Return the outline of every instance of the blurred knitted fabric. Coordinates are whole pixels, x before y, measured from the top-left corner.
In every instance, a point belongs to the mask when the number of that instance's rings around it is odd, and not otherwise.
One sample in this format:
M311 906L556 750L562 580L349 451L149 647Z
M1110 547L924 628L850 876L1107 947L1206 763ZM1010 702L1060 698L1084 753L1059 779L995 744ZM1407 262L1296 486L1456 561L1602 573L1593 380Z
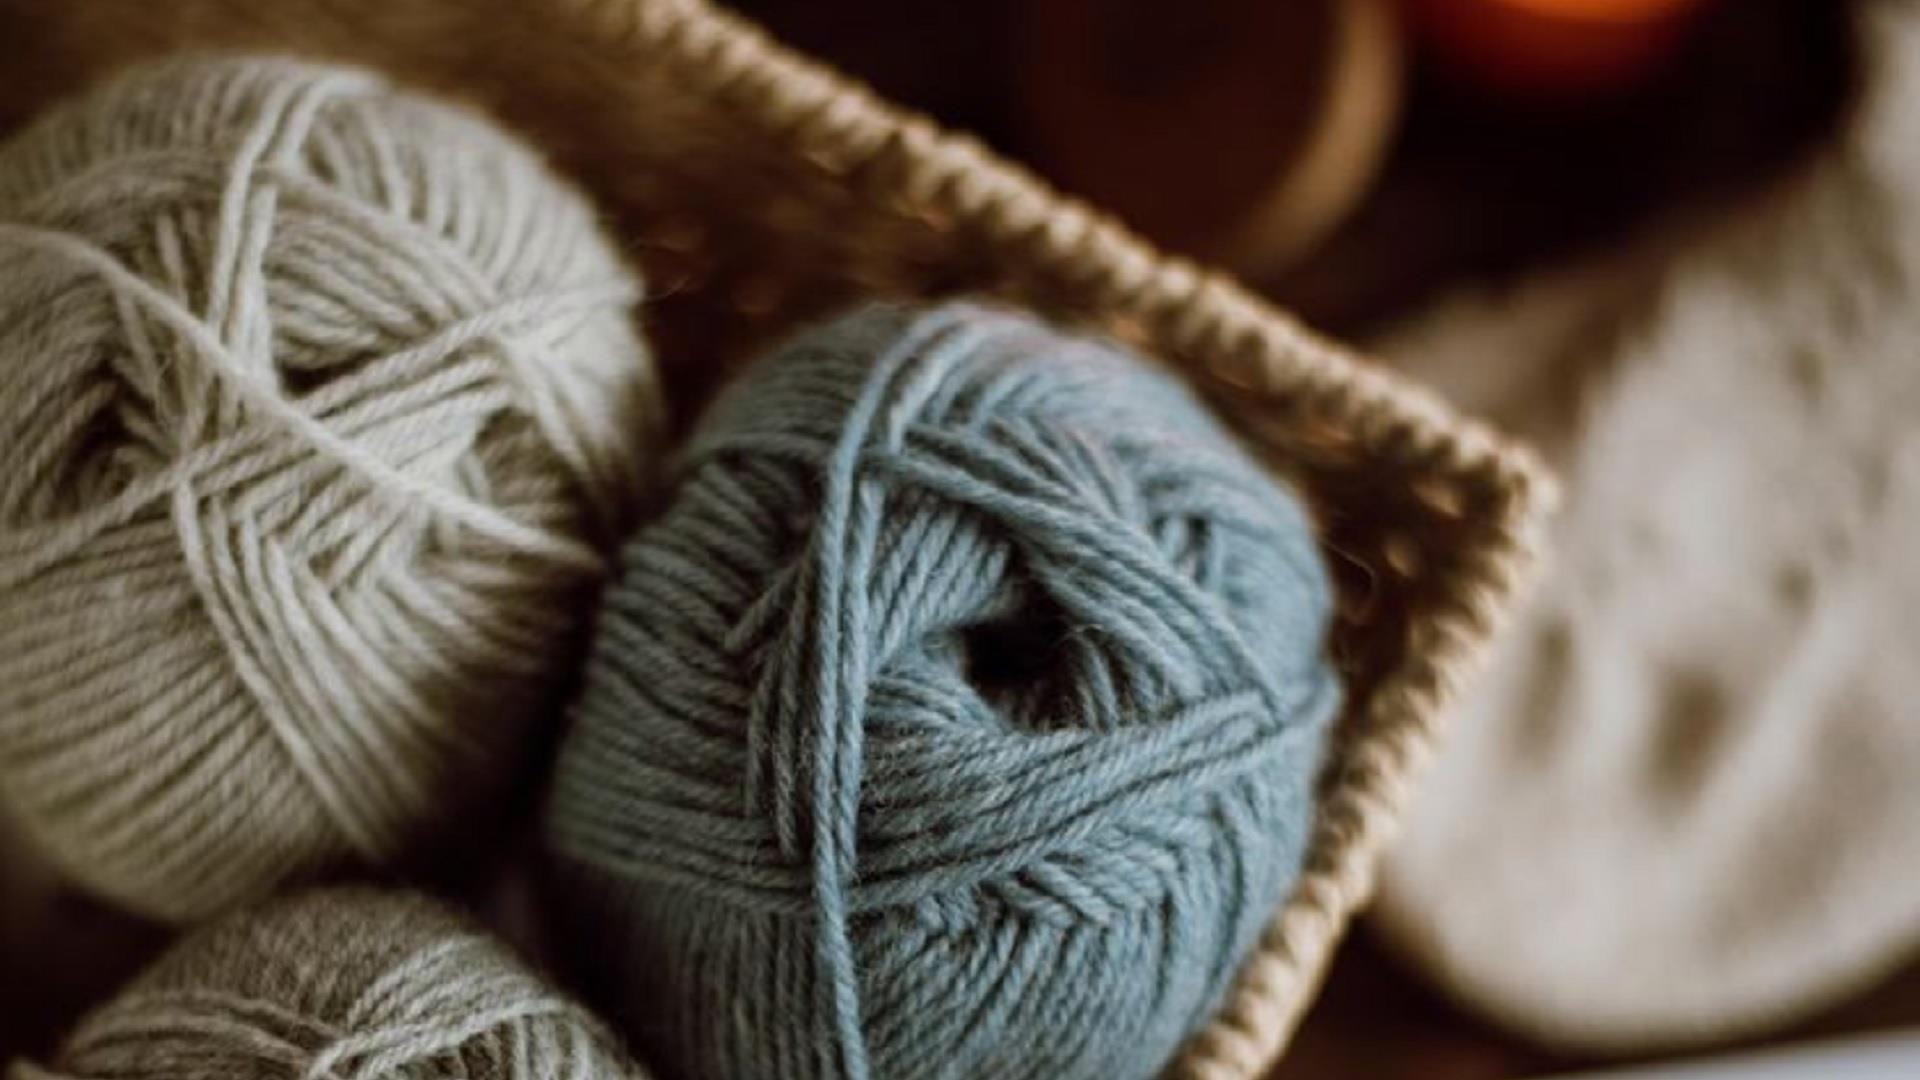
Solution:
M1384 345L1409 370L1549 449L1570 494L1557 528L1555 573L1460 716L1384 879L1380 918L1388 934L1459 997L1526 1033L1561 1048L1635 1052L1755 1033L1822 1007L1888 973L1920 944L1920 668L1911 655L1920 633L1920 468L1920 303L1920 4L1882 0L1859 9L1863 92L1837 134L1801 171L1754 202L1664 230L1601 264L1445 305Z

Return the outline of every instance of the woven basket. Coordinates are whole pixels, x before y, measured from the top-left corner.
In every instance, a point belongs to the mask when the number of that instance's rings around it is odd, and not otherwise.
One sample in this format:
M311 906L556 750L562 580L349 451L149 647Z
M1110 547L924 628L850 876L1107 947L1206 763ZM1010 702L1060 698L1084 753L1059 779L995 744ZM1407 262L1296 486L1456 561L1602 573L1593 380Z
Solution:
M1174 1067L1175 1076L1252 1080L1278 1059L1353 911L1369 897L1376 863L1436 737L1443 708L1475 665L1532 562L1532 544L1551 488L1531 459L1418 390L1332 346L1224 279L1167 257L962 137L950 136L782 48L739 19L689 0L0 0L0 132L49 101L135 58L187 47L254 47L356 61L475 102L531 137L594 195L644 269L655 296L647 311L670 392L687 416L745 356L796 324L862 296L992 295L1119 336L1178 364L1256 447L1307 490L1319 513L1342 596L1333 646L1350 688L1307 869L1213 1024L1192 1041Z

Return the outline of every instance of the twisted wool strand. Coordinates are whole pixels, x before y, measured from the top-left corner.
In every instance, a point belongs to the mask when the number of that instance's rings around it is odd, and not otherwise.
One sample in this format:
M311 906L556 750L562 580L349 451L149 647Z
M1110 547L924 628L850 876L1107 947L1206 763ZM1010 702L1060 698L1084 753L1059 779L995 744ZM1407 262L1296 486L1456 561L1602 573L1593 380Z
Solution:
M639 287L598 232L591 210L527 149L463 111L394 90L367 73L278 60L190 58L143 68L50 115L0 150L0 454L11 466L0 478L0 789L48 853L79 881L141 912L175 921L200 918L301 874L348 859L385 864L496 793L557 680L607 543L636 499L659 408L650 360L628 321Z
M589 974L653 1059L694 1080L758 1077L1147 1077L1203 1022L1298 868L1311 816L1312 780L1339 690L1322 650L1331 590L1300 504L1242 452L1177 381L1113 347L1061 336L1024 318L960 304L923 313L875 308L802 336L743 377L695 433L669 510L625 550L626 578L609 594L575 727L564 747L548 827L586 937Z
M509 1080L610 1080L643 1076L596 1019L543 984L498 943L424 897L357 889L315 893L237 916L184 941L117 998L82 1021L51 1066L16 1064L9 1080L206 1080L242 1076L255 1080L426 1080L454 1076Z

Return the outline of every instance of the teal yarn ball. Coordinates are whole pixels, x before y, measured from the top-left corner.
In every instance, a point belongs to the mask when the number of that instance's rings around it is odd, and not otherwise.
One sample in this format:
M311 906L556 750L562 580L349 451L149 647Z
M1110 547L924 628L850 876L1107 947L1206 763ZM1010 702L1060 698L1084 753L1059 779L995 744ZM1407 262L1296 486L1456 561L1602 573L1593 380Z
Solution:
M1313 783L1340 688L1324 650L1332 591L1303 505L1241 449L1178 379L1109 343L1067 336L1026 317L963 303L928 309L872 307L804 333L749 370L709 412L685 451L671 505L625 549L556 778L547 827L584 974L655 1065L689 1080L952 1077L1121 1080L1154 1075L1208 1018L1299 869L1313 813Z

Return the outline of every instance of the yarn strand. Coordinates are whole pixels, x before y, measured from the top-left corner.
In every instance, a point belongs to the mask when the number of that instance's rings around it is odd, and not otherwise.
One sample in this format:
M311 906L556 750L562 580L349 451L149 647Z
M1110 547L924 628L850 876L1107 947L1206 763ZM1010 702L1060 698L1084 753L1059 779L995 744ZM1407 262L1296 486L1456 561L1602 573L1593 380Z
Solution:
M335 435L331 430L258 385L258 380L187 310L102 251L71 236L0 221L0 242L10 241L66 257L96 273L100 279L141 304L144 311L187 339L229 379L226 385L257 410L355 470L396 499L416 501L506 547L569 567L599 573L606 567L600 556L584 545L533 529L498 513L411 478ZM89 523L98 529L120 524L141 502L128 496L147 492L134 488ZM170 483L150 482L155 490L173 486L185 477L175 476Z

